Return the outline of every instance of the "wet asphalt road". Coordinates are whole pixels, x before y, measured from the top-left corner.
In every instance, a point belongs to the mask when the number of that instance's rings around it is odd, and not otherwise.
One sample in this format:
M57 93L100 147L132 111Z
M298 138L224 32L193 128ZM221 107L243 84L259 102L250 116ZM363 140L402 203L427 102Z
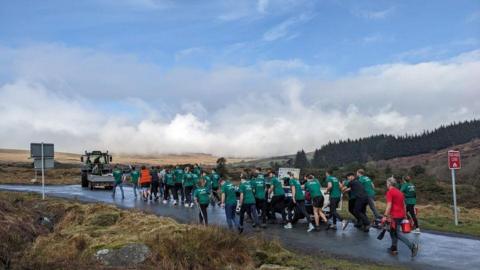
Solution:
M285 230L279 225L269 225L268 229L263 230L259 233L281 240L286 246L300 251L316 253L323 252L344 257L402 266L413 269L480 269L480 240L427 233L422 233L421 235L409 234L408 238L419 242L420 250L417 258L411 259L409 250L401 243L399 243L399 255L395 257L389 255L386 251L390 244L390 238L387 234L382 241L375 239L380 231L373 229L368 233L361 232L350 226L344 231L323 231L311 233L306 232L307 224L295 224L292 230ZM132 189L128 187L124 187L126 199L122 200L119 189L114 200L111 195L111 191L82 189L79 185L68 185L66 186L46 186L46 192L47 196L63 197L88 202L98 202L111 203L123 208L136 208L162 216L170 217L182 223L193 223L198 221L198 210L178 206L164 205L160 202L145 202L139 199L135 200ZM224 210L218 207L209 207L208 212L209 223L226 226ZM0 185L2 190L41 192L41 186L13 185ZM246 224L247 233L250 233L249 224Z

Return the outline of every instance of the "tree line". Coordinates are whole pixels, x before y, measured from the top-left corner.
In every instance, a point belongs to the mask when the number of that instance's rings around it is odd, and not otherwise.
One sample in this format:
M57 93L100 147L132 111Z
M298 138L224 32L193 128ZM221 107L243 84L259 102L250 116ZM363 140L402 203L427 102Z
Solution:
M355 162L363 163L374 160L378 160L422 154L440 150L455 145L466 143L476 138L480 138L480 120L471 120L447 125L443 125L431 131L424 131L420 134L397 136L381 134L363 138L351 140L351 139L330 142L315 151L312 159L308 160L307 156L304 150L298 151L296 155L294 165L299 168L313 167L314 168L322 168L334 166L339 166L350 163Z

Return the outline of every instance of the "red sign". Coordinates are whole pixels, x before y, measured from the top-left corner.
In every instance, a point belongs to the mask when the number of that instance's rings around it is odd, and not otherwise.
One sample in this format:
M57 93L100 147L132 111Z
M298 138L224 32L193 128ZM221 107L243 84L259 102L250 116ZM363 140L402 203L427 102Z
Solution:
M449 169L460 169L461 167L461 163L460 152L458 151L450 150L452 151L448 151L448 159Z

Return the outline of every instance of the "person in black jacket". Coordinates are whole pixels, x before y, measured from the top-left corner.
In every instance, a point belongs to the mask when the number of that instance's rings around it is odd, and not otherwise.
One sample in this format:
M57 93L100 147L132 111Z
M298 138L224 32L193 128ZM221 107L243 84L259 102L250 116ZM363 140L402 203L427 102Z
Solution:
M355 198L355 203L353 211L355 216L360 222L359 226L364 232L368 232L370 227L370 222L366 214L366 208L368 204L368 195L364 187L356 177L349 184L349 188L345 190L346 192L350 191L352 196Z

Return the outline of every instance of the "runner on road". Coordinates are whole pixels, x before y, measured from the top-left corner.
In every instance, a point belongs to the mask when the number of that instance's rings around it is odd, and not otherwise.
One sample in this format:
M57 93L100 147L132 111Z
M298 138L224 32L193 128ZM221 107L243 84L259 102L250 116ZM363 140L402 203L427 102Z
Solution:
M263 174L262 175L258 169L257 168L256 175L256 176L251 183L254 191L256 203L256 207L261 213L261 218L262 222L261 226L262 228L266 228L267 215L267 202L266 197L265 180Z
M119 165L115 165L113 172L114 181L114 185L112 194L112 198L115 198L115 195L117 187L119 187L122 194L122 199L126 198L124 196L123 184L124 178L123 171L117 166Z
M268 191L269 197L272 193L273 195L270 204L270 212L273 217L275 217L276 213L280 213L282 217L282 225L286 225L287 222L285 208L285 193L282 181L279 180L276 176L274 172L270 172L269 175L271 185Z
M289 208L289 216L288 214L289 219L288 223L283 227L286 229L291 229L293 220L293 207L295 210L295 214L297 215L299 214L304 216L308 224L308 232L315 228L310 219L310 217L306 210L305 205L305 196L300 183L299 180L294 178L291 174L289 183L292 193L292 203Z
M321 190L321 186L318 180L314 178L314 176L310 174L305 185L305 190L309 192L312 203L315 223L315 229L319 230L320 220L321 217L322 221L328 224L328 221L322 210L324 203L324 198ZM313 228L309 228L308 232L312 232Z
M238 188L234 185L228 180L224 181L221 187L221 207L225 209L225 212L227 224L231 231L235 225L235 228L239 229L239 225L236 216L237 200L236 193Z
M413 221L414 223L414 233L420 233L420 229L419 227L415 209L416 201L416 191L415 187L413 183L411 183L411 177L409 176L405 176L402 180L401 190L405 197L406 209L407 213Z
M208 224L208 219L207 210L209 203L209 195L210 193L208 187L207 187L204 179L199 180L199 181L194 193L194 197L195 201L199 208L199 217L200 223L204 224L206 227Z
M242 177L241 182L239 189L240 193L240 207L241 205L240 212L239 233L243 233L243 225L245 213L246 213L253 218L253 223L252 225L254 228L259 225L258 215L256 207L256 203L254 194L252 186L250 182L245 179L245 177Z
M130 180L133 187L133 191L135 199L137 198L138 181L140 177L140 172L137 170L136 170L135 166L133 166L131 167Z
M387 204L386 208L382 222L390 222L391 225L390 230L390 234L392 242L391 247L387 250L393 255L398 255L398 250L397 245L399 240L403 242L410 249L412 258L416 256L418 251L418 244L410 242L401 232L401 227L402 221L406 216L405 207L405 203L403 193L395 187L396 183L395 178L391 177L386 180L387 189L386 198Z
M185 203L184 202L184 192L183 188L184 174L184 170L182 169L177 165L174 172L175 185L174 192L174 205L181 204ZM181 199L179 199L179 194L180 192Z
M330 193L329 198L329 203L330 201L329 208L330 212L332 215L332 226L328 227L336 231L337 227L337 218L342 224L343 231L348 225L348 220L344 220L337 211L338 206L341 199L341 191L343 187L343 184L339 182L339 181L336 177L332 176L332 170L326 170L327 190Z
M148 199L150 186L151 182L151 177L150 172L144 165L141 167L140 178L140 186L142 190L142 196L144 201L147 201Z
M369 207L374 215L375 219L379 220L383 217L377 212L379 211L376 209L375 200L375 191L374 189L375 187L372 181L369 177L365 175L365 173L363 169L359 169L358 171L357 169L357 175L358 179L363 185L367 193L368 197L368 203Z
M166 169L166 172L164 176L164 185L165 183L164 198L163 202L165 205L168 201L171 195L170 194L174 195L174 189L175 185L174 176L171 170L172 169Z
M353 173L348 173L346 176L346 180L344 180L343 184L345 189L344 190L348 195L348 210L353 217L355 217L355 224L357 227L359 223L360 225L360 221L356 218L354 211L355 203L355 196L354 196L352 191L351 190L347 191L350 187L350 183L355 179L355 174Z

